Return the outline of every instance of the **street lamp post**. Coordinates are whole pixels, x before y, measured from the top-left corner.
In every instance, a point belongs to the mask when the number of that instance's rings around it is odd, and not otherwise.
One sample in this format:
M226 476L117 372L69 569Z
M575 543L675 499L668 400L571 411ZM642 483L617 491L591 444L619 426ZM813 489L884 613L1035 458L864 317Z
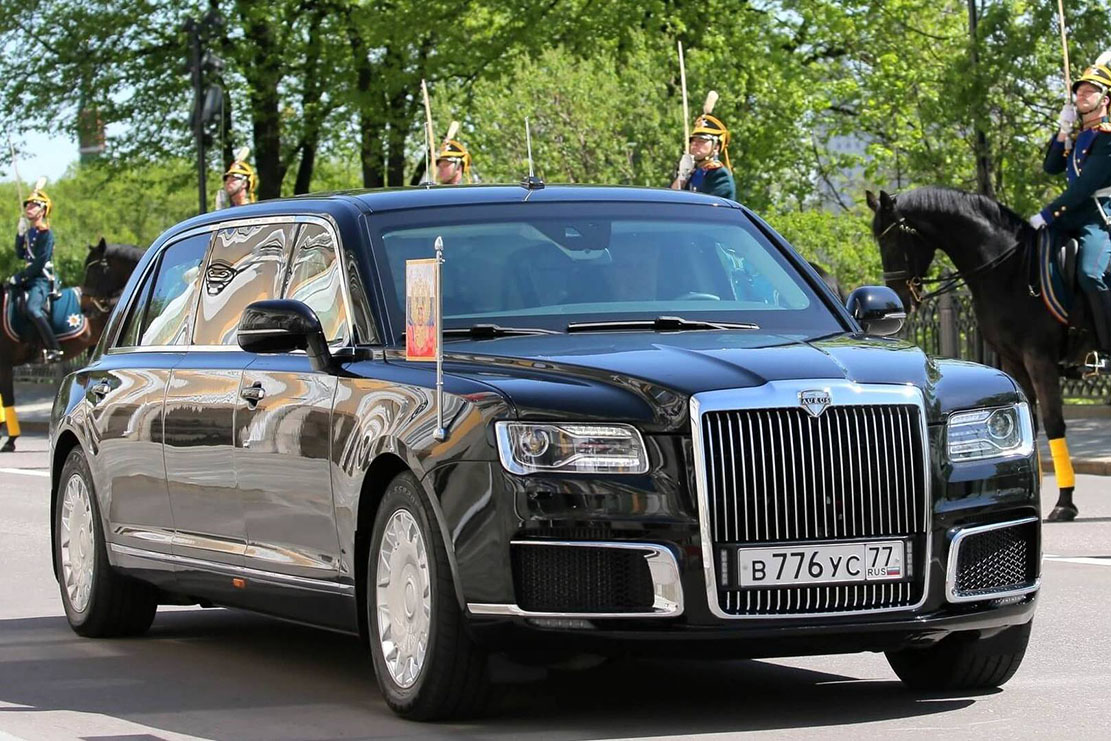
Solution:
M193 112L191 119L197 154L199 213L203 214L207 211L206 160L206 136L205 127L213 120L222 116L223 91L216 82L211 82L206 86L206 76L216 77L223 71L224 61L206 46L223 27L224 20L216 11L209 11L199 21L193 18L187 19L183 28L189 39L189 64L194 96Z

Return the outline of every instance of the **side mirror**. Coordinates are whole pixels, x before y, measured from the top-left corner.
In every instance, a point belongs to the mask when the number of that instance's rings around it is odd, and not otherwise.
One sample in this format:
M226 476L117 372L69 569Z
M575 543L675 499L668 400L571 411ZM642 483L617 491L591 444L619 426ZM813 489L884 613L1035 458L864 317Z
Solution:
M864 286L854 290L846 301L846 308L859 323L867 334L879 336L893 335L901 329L906 318L906 313L899 297L893 290L885 286Z
M319 320L314 311L304 303L294 300L283 299L258 301L249 304L242 314L237 331L237 340L240 347L248 352L259 353L287 353L299 350L305 350L315 371L331 371L333 360Z

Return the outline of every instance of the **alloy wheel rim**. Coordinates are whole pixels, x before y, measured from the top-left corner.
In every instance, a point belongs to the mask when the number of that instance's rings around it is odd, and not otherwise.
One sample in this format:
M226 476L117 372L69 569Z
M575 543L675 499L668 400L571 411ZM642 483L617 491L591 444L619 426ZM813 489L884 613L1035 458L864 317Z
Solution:
M61 562L64 584L71 607L78 612L84 612L90 600L95 562L95 542L92 507L88 489L82 477L74 473L66 483L62 506L60 539L61 545Z
M392 514L385 527L377 559L376 590L376 608L378 632L382 655L393 682L401 688L409 688L418 680L425 662L431 626L431 586L426 545L417 521L409 511L400 508Z

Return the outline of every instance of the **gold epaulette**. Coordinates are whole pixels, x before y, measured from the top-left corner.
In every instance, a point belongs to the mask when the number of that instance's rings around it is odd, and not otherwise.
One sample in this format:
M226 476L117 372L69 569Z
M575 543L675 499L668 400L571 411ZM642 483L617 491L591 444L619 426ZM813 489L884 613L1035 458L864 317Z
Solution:
M721 161L713 160L704 165L703 165L702 169L709 170L717 169L725 166Z
M1111 133L1111 122L1102 122L1098 126L1094 127L1101 133Z

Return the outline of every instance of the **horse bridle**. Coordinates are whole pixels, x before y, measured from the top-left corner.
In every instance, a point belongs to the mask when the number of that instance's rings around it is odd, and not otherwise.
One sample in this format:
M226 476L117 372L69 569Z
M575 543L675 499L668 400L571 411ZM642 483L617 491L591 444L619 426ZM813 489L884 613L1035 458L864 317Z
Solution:
M94 296L85 291L83 294L100 314L106 314L110 313L118 302L122 294L122 287L119 292L106 296ZM81 286L89 286L89 269L95 266L108 267L108 261L106 256L103 256L86 264Z
M970 278L1003 262L1023 246L1021 240L1012 247L1001 254L966 272L958 272L946 277L928 279L912 272L910 252L904 247L902 251L904 266L903 270L884 271L882 275L885 282L905 279L908 290L915 302L919 303L956 290L965 285ZM893 229L897 228L901 232L911 235L926 244L925 237L905 216L901 215L877 236L877 241L882 247L882 240ZM923 287L930 284L944 284L931 291L923 292Z

